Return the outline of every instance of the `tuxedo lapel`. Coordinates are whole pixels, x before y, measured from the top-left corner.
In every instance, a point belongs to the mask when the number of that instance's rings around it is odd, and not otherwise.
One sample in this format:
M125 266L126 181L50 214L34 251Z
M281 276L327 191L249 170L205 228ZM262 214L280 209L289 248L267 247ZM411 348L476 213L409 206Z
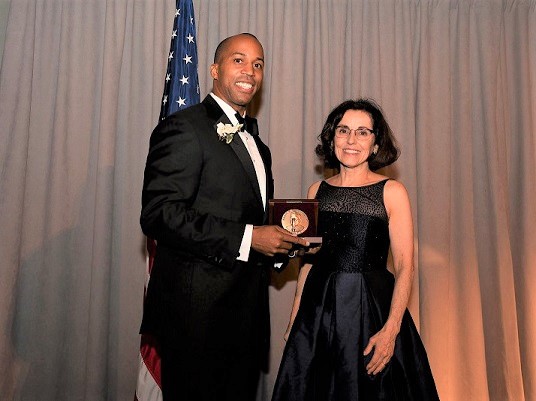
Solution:
M250 155L244 143L240 137L238 133L234 137L233 141L229 144L237 156L240 160L250 180L256 195L256 196L262 206L262 198L258 181L254 165Z
M240 161L250 181L253 190L260 204L264 209L259 185L253 162L246 147L238 133L236 133L233 139L228 145L233 150ZM217 134L217 123L231 124L230 120L217 103L209 94L204 100L203 103L207 108L207 114L215 120L213 127L215 133ZM265 166L266 172L267 170L266 163L263 156L262 156Z

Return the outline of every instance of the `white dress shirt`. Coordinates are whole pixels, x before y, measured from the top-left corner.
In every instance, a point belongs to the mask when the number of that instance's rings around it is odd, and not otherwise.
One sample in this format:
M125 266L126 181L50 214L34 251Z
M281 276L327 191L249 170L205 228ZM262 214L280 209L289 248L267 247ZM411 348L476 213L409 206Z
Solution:
M255 141L252 135L246 131L239 132L239 136L243 142L253 162L262 198L264 208L266 208L267 201L266 186L266 173L263 161ZM248 262L252 239L253 225L247 223L239 251L238 260ZM226 114L232 124L238 124L238 121L235 115L236 111L224 101L213 93L210 94Z

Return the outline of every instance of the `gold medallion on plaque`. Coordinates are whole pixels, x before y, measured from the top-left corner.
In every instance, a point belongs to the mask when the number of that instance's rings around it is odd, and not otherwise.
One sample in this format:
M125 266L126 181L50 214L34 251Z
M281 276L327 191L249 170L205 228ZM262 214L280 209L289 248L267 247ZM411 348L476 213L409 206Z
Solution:
M283 215L281 219L281 223L282 227L294 235L299 235L306 231L309 226L309 220L305 212L299 209L294 208L286 211Z

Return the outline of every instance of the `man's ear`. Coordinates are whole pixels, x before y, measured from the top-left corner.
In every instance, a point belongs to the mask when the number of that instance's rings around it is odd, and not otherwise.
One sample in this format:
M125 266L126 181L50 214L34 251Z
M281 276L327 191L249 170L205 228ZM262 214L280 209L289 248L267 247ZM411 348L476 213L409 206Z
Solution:
M210 70L211 77L215 80L219 79L218 78L218 64L215 63L211 65Z

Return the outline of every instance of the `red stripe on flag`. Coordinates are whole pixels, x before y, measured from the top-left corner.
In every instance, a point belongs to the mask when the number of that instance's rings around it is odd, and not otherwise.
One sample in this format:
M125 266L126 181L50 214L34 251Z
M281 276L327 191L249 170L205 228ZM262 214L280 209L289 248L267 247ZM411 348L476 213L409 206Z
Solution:
M142 334L141 338L140 353L143 361L147 367L148 370L153 377L157 385L161 388L161 359L159 353L159 345L154 337L146 334Z
M153 336L146 334L142 334L140 345L140 367L138 373L138 381L134 401L162 401L161 382L161 360L159 352L159 346L157 340ZM156 242L148 237L146 242L147 250L147 279L145 285L144 292L146 293L151 271L153 266L156 249Z

